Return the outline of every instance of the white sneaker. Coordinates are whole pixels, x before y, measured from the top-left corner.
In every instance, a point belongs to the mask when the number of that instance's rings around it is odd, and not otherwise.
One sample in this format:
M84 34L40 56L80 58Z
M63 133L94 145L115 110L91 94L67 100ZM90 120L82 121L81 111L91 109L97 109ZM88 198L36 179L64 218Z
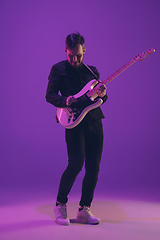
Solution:
M57 206L55 205L54 207L54 211L56 219L55 221L57 224L64 225L69 225L70 223L70 221L67 215L67 211L66 204L60 204Z
M86 224L98 224L100 223L100 219L94 216L91 212L89 208L90 207L84 206L82 210L80 211L78 211L77 218L78 222Z

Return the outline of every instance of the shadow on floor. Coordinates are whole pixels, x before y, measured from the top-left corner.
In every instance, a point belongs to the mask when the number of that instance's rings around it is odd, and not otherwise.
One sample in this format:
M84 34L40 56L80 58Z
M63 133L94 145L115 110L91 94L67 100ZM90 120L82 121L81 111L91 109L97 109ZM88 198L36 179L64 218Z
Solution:
M127 216L127 215L119 203L107 201L94 201L92 204L91 210L93 214L101 219L101 222L108 223L118 223L128 219ZM76 202L70 202L68 203L67 204L67 209L68 215L72 224L76 224L78 223L76 217L78 209L78 203ZM43 205L39 206L36 210L37 211L40 213L48 215L54 220L55 220L54 212L53 210L54 206L53 204L49 204L47 205Z

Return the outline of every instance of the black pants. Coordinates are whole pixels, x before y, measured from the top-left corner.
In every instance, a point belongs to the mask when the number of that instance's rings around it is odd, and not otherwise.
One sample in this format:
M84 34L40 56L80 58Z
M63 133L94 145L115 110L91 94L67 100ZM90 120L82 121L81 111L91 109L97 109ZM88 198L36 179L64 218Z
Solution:
M103 134L102 123L100 119L96 120L89 120L88 122L86 117L79 125L72 129L66 129L65 134L67 146L68 156L68 165L61 178L57 199L60 203L67 203L68 199L68 195L75 180L77 176L82 169L85 161L85 175L83 181L81 198L80 202L80 206L86 206L90 207L93 198L94 192L98 178L99 168L99 164L100 164L103 145Z

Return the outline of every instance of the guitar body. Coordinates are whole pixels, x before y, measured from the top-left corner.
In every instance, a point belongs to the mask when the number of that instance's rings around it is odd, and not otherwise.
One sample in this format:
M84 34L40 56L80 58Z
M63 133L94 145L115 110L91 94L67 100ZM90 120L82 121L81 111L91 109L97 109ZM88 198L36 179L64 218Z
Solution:
M72 103L73 107L62 108L58 108L57 111L57 117L62 126L66 127L64 128L70 129L76 127L83 119L89 111L100 106L103 102L103 101L101 98L97 98L98 96L96 92L90 97L88 97L86 93L95 87L98 83L98 81L94 79L95 80L92 80L84 86L84 88L77 94L73 96L77 99L77 102L73 104Z

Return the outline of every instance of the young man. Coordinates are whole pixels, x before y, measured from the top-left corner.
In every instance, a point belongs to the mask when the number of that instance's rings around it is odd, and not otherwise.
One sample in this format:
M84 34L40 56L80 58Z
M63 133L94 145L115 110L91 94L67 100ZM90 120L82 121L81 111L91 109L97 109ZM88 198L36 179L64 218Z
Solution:
M103 145L103 132L101 119L105 117L99 107L88 112L84 119L75 127L70 129L65 129L65 136L68 154L68 165L66 169L63 173L61 179L58 192L56 204L54 208L56 220L57 223L61 225L69 225L70 221L67 214L66 204L68 200L68 195L77 176L82 169L85 161L85 175L83 180L81 198L79 205L80 205L77 216L77 221L79 222L91 224L96 224L100 223L100 219L92 215L90 208L94 193L98 177L100 163ZM46 94L46 100L55 106L61 108L71 107L76 104L76 99L73 95L77 94L87 83L93 79L99 79L99 74L96 68L92 66L89 66L89 70L83 63L83 57L86 51L84 39L79 33L73 33L68 35L65 42L65 52L68 59L55 64L52 68L49 77L49 81ZM98 96L105 102L107 100L106 89L105 85L101 85L97 91ZM58 95L60 91L61 95Z

